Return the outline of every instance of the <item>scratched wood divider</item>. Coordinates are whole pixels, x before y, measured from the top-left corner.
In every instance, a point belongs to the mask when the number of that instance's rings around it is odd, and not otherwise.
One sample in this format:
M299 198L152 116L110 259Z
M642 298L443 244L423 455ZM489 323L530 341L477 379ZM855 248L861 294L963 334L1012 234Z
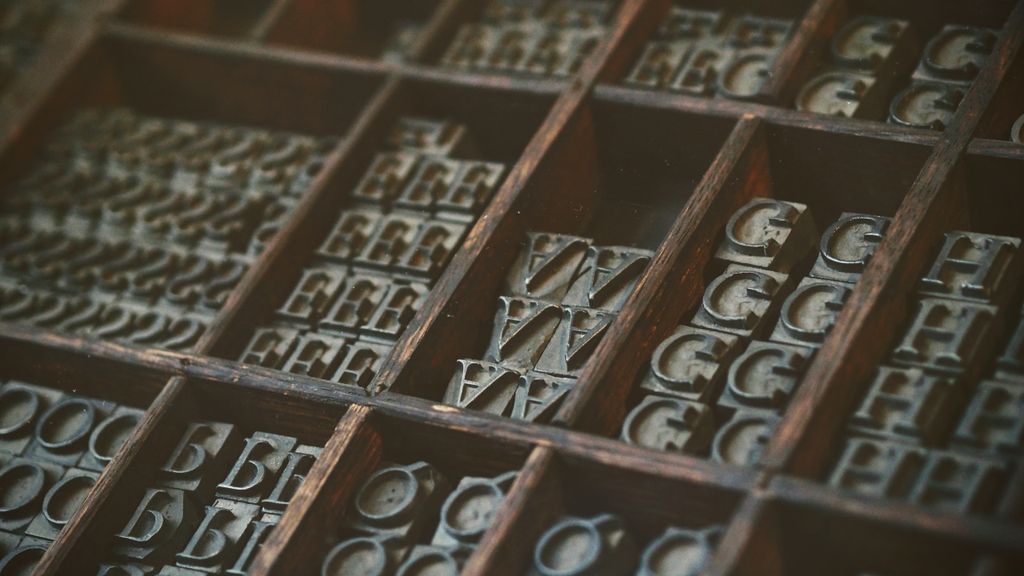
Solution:
M1024 561L1024 470L1019 466L1010 491L995 517L960 516L839 493L820 483L843 422L907 317L909 297L943 231L973 224L1022 236L1024 228L999 213L1000 183L1024 181L1024 148L1000 141L995 132L1024 96L1024 2L992 2L988 10L1009 14L990 62L978 75L949 128L940 133L872 122L817 116L780 107L809 76L815 57L855 0L811 0L756 102L740 102L643 91L617 85L671 3L666 0L622 0L607 36L575 76L564 80L538 80L446 70L431 66L459 23L480 10L474 0L440 0L415 47L412 64L296 48L272 41L298 8L321 9L326 2L275 0L251 28L235 38L170 30L149 22L185 23L201 29L195 2L147 2L155 9L128 19L129 0L92 0L84 18L66 27L0 103L0 168L5 183L18 173L56 121L76 106L126 104L166 114L199 115L343 136L284 228L249 270L194 351L170 352L89 340L13 324L0 325L6 378L48 378L83 391L148 405L144 418L40 563L37 574L90 574L189 418L220 419L318 442L326 448L253 564L253 575L316 572L328 545L322 537L338 524L359 482L387 453L442 460L455 469L480 474L519 468L521 472L464 574L523 574L539 533L581 496L656 526L684 518L725 524L726 532L706 573L715 575L778 574L820 540L825 551L844 541L901 568L920 561L976 563L975 576L1001 574ZM833 217L845 209L892 215L893 223L811 366L757 467L741 469L687 456L649 451L613 441L635 382L654 348L704 292L702 273L731 211L757 195L796 200ZM279 300L301 271L302 259L328 230L347 190L355 184L395 117L423 109L457 116L470 98L481 102L473 120L487 130L521 132L524 144L504 182L394 349L371 392L235 362L253 315ZM487 335L493 303L525 230L540 229L585 234L600 163L658 127L666 134L658 143L687 156L692 182L679 182L682 199L646 271L551 425L528 424L437 404L455 361ZM502 103L524 102L526 127L501 120ZM197 101L160 99L170 86L162 74L184 84ZM919 10L941 10L922 0L912 4ZM865 195L857 188L865 182L878 193Z

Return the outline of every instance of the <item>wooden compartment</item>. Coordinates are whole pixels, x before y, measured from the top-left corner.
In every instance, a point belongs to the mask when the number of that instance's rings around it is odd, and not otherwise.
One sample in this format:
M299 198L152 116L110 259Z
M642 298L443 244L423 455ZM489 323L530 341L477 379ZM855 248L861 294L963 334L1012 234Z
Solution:
M437 515L443 502L465 477L490 478L509 472L519 471L529 451L529 445L483 437L430 423L407 421L400 418L365 411L347 419L349 426L343 428L344 449L339 450L329 469L316 476L318 492L311 496L323 504L311 513L305 522L295 527L295 534L287 543L271 542L268 546L288 546L280 555L265 554L261 559L272 573L311 572L320 570L334 545L361 535L345 522L355 516L353 500L360 496L363 484L376 471L391 465L401 466L429 464L432 488L419 494L432 494L427 512L416 514L417 536L408 545L428 545L438 523ZM516 491L517 478L509 489Z
M318 572L363 480L383 461L428 461L451 479L517 470L517 479L461 573L472 575L521 574L529 568L537 540L562 514L616 513L642 549L672 524L691 530L721 524L720 539L700 573L715 576L758 574L1018 574L1023 564L1024 468L1017 462L989 515L961 514L837 490L826 482L854 411L877 365L885 364L913 314L917 285L951 229L1022 237L1020 187L1024 170L1021 146L1005 141L1020 104L1024 3L1010 0L889 3L870 0L729 1L620 0L613 3L602 32L568 74L550 78L511 69L446 69L440 61L464 25L480 21L487 4L463 0L418 3L300 0L224 1L106 0L83 4L82 18L53 35L0 103L0 187L9 188L30 169L50 136L78 110L125 107L150 115L309 134L337 140L276 234L251 261L201 340L188 350L164 350L0 321L0 378L53 383L61 389L146 408L141 422L37 566L36 574L94 574L193 419L229 422L245 436L257 430L288 436L323 450L248 567L256 575ZM615 440L656 346L694 311L715 271L714 253L730 216L750 199L763 197L807 204L820 232L845 211L878 214L892 220L755 463L742 467L634 446ZM369 386L359 387L237 361L255 330L275 314L332 228L397 120L412 114L467 125L477 144L466 157L505 164L501 181L450 257ZM598 245L650 250L650 259L548 423L527 422L444 404L444 395L459 358L479 358L487 344L508 273L531 231L585 236ZM909 19L923 40L950 23L998 29L988 56L941 132L793 110L798 89L824 64L829 40L847 19L867 13ZM731 99L643 89L623 83L673 6L794 20L757 92ZM390 33L408 19L423 27L407 60L386 57ZM916 52L894 67L896 91L918 62ZM1006 299L1020 311L1020 291Z
M773 500L760 510L755 534L729 573L734 576L761 574L811 575L825 572L852 576L867 573L897 576L919 574L923 570L930 574L1009 574L1023 566L1020 555L1009 550L993 551L978 542L929 534L911 525L894 525L889 519L880 517L858 517L847 509L826 509L820 502ZM1001 571L983 572L986 562L992 562L990 568ZM788 486L784 490L800 491L798 486Z
M454 297L436 337L446 345L420 357L413 356L394 383L382 383L395 391L439 401L457 368L456 359L481 359L494 324L494 315L512 263L524 249L528 233L562 234L592 239L594 246L619 246L653 252L666 237L725 136L731 124L726 120L697 118L688 114L661 114L637 110L624 106L603 104L581 112L552 155L512 204L514 229L500 228L500 236L482 247L491 265L489 270L474 268L467 272L475 277L463 290L467 293ZM687 135L698 133L704 135L698 141ZM615 330L614 321L607 329Z
M657 346L680 325L689 324L708 283L718 276L724 264L711 263L728 219L750 200L765 197L806 205L816 228L809 251L788 274L795 284L807 275L817 254L818 238L844 211L888 217L894 214L925 159L927 148L919 145L889 143L885 145L853 135L841 135L810 129L763 124L733 133L730 144L743 146L740 150L722 149L735 154L736 164L716 165L716 169L724 171L710 197L715 207L698 229L701 234L699 244L684 246L673 269L666 267L667 278L663 281L678 288L658 297L665 300L658 313L641 319L638 329L644 339L626 355L614 376L591 383L590 389L571 400L580 402L574 409L581 427L601 434L618 435L626 414L646 394L639 388L639 380L649 371L651 356ZM812 150L823 155L821 160L810 165L799 159L808 157ZM875 174L869 166L887 164L885 169ZM776 323L777 317L766 318L769 327ZM725 416L718 425L725 425L729 417ZM768 340L766 335L755 340Z

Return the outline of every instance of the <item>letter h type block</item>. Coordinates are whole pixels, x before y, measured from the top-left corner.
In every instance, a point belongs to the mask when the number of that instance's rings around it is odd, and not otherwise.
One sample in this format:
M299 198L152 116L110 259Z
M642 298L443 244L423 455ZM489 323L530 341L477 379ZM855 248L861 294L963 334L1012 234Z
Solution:
M986 235L967 232L947 232L943 247L928 273L920 282L919 292L927 296L959 299L986 304L1000 305L1005 303L1009 295L1019 284L1024 264L1020 249L1021 240L1014 238Z
M928 374L919 368L901 368L880 366L860 406L851 418L850 429L857 433L882 439L894 439L925 446L935 446L943 440L942 436L950 429L952 418L965 396L962 388L953 380L947 377Z
M992 344L993 323L999 310L993 306L953 300L931 298L921 300L915 317L893 354L894 363L954 375L962 374L972 367L977 366Z

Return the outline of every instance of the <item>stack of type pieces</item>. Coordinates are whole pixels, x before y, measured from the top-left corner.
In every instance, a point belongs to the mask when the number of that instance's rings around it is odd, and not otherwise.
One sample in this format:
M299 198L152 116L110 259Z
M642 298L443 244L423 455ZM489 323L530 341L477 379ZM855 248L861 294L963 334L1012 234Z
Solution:
M490 0L483 8L479 21L463 25L442 57L440 63L442 67L479 71L555 77L568 77L575 73L605 35L614 4L608 0Z
M696 10L673 5L624 82L628 85L651 89L664 90L697 96L713 96L735 99L756 99L765 80L769 75L780 50L785 44L793 24L791 20L717 11Z
M482 359L461 359L444 395L444 402L451 405L534 422L549 421L575 382L589 358L633 289L652 256L650 251L633 247L596 245L590 238L531 231L506 279L504 295L499 298L491 338Z
M407 465L385 464L367 478L355 494L343 526L339 527L337 540L322 562L322 574L336 576L375 574L390 576L457 575L489 526L516 477L514 470L492 477L464 477L455 484L430 463L419 461Z
M321 453L321 448L303 444L293 437L257 431L248 434L235 425L221 422L196 421L185 423L178 441L133 506L131 514L117 533L100 569L100 574L159 574L167 576L196 576L203 574L245 575L264 542L280 519L310 468Z
M1024 259L1019 238L958 231L949 233L914 295L915 311L887 361L879 366L847 425L847 437L828 481L831 485L866 495L889 498L957 513L992 513L1008 483L1014 466L1020 465L1024 443L1024 320L1020 313Z
M998 33L991 29L947 24L921 47L914 27L909 21L868 16L851 18L834 35L828 45L829 51L821 70L802 87L795 101L796 108L817 113L879 120L886 118L892 123L907 126L942 130L948 125L971 83L992 52Z
M0 205L0 318L92 337L180 350L194 345L266 243L276 233L335 145L335 140L245 128L142 116L126 109L81 111L58 131L25 176L10 186Z
M377 370L422 304L432 286L499 185L505 170L501 164L468 159L476 156L476 144L465 126L451 122L420 118L401 118L387 138L386 150L379 153L349 197L350 201L273 317L271 325L257 328L240 359L244 362L365 388L372 382Z
M716 461L745 466L756 461L814 355L833 326L843 306L888 225L888 218L845 212L819 236L810 211L802 204L760 197L749 202L730 218L706 276L710 278L697 310L656 347L639 387L643 397L630 411L621 429L622 441L649 448L711 457Z
M3 497L0 513L0 572L35 565L74 514L98 480L99 475L111 460L142 418L143 411L134 407L66 392L44 386L8 381L0 385L0 491Z

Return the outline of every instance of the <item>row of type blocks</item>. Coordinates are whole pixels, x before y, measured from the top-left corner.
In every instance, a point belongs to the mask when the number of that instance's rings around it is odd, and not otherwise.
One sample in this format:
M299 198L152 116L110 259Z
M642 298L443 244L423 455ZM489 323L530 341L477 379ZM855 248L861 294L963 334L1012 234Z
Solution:
M154 482L133 505L99 571L103 575L131 575L198 576L204 574L244 575L321 452L321 448L303 444L293 437L257 431L247 435L236 426L227 423L204 421L187 423L176 446L156 474Z
M796 109L825 114L874 119L887 118L889 122L900 125L941 130L948 125L971 83L994 49L997 33L989 29L947 24L920 49L914 25L904 20L862 16L853 18L838 30L829 43L828 61L820 72L803 86L796 98ZM917 64L907 83L908 67L920 52ZM895 95L891 95L899 83L907 84Z
M25 176L11 185L0 207L0 318L72 333L176 350L194 345L268 240L276 233L337 143L332 139L144 116L125 109L81 111L55 132Z
M650 251L631 247L597 245L590 238L531 231L506 279L504 293L499 299L490 341L482 359L461 359L445 393L444 402L451 405L534 422L545 422L553 416L654 255Z
M428 462L415 462L407 465L385 464L366 479L354 496L349 512L322 564L322 574L332 576L354 576L364 574L378 574L382 576L457 575L489 526L516 478L516 472L507 472L494 477L464 477L455 485Z
M711 457L717 461L743 466L756 461L815 353L829 333L861 273L889 224L888 218L846 212L819 236L812 215L805 205L761 197L749 202L731 217L708 271L713 278L707 285L695 314L658 345L639 384L643 398L627 415L620 434L621 440L644 447ZM807 269L806 277L796 280Z
M479 21L463 24L441 58L440 65L449 68L535 76L566 77L575 73L604 36L615 3L607 0L489 0L483 8Z
M670 526L641 549L626 520L617 515L605 513L589 517L568 515L562 518L549 527L534 546L529 576L584 576L594 574L613 576L659 576L670 574L677 576L696 576L702 572L712 555L724 529L721 525L698 529Z
M0 385L0 574L15 573L21 569L30 570L73 516L91 490L105 466L111 461L141 419L143 412L133 407L22 382L8 381Z
M429 290L500 183L505 171L502 164L462 159L477 156L476 143L465 126L452 122L410 117L400 119L386 139L386 151L379 152L349 197L350 201L281 306L275 312L273 325L258 329L240 359L244 362L362 387L370 385L379 366L429 294Z
M765 80L770 76L776 57L785 44L793 25L791 20L761 17L748 14L730 14L722 11L696 10L672 6L624 82L628 85L649 89L664 90L697 96L712 96L744 100L757 98Z
M879 367L849 421L844 448L830 476L831 485L869 495L890 498L959 513L987 513L993 510L1014 466L1019 465L1024 449L1024 316L1017 313L1024 262L1020 239L967 232L947 233L942 247L914 294L916 310L885 365Z

